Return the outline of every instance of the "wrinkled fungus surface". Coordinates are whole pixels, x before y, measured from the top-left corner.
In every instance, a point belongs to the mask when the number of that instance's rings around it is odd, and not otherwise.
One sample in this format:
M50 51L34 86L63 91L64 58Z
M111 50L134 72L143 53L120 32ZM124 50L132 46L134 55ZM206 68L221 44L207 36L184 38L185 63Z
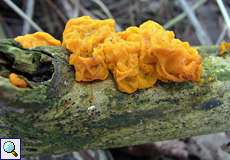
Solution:
M72 19L67 22L63 35L63 46L70 50L72 53L70 57L69 63L75 66L76 73L76 77L75 75L77 81L84 81L103 80L107 78L108 74L108 70L106 65L104 62L104 57L94 53L99 49L99 50L105 39L115 32L115 24L114 20L110 19L104 20L95 20L87 16L83 16L83 17Z
M62 46L68 49L71 53L69 59L69 63L75 67L75 77L76 81L84 81L105 80L110 72L112 73L119 90L128 93L132 93L139 89L152 87L158 79L165 82L173 81L174 82L195 81L199 81L200 79L202 67L202 60L196 49L191 47L188 42L184 42L175 38L174 32L165 30L161 25L153 21L146 21L138 27L133 26L128 28L124 31L119 32L115 32L115 23L113 19L101 20L95 20L88 16L83 16L83 17L71 19L67 22L63 35L63 39ZM55 39L47 33L38 32L36 33L18 37L14 39L23 45L23 47L28 48L44 45L60 45L60 41Z
M41 46L60 46L61 44L62 43L58 40L57 40L49 34L44 32L38 32L31 34L27 34L23 36L19 36L15 38L15 42L16 41L21 44L23 48L31 48Z
M137 27L130 27L121 32L114 32L114 21L110 20L94 20L89 17L80 17L82 18L72 19L67 24L63 36L63 45L72 52L69 62L76 68L76 81L92 81L97 79L102 80L106 79L109 71L112 73L117 84L119 90L127 93L131 93L139 89L152 87L158 79L165 82L172 81L176 82L193 81L199 81L201 73L201 66L202 60L196 49L192 48L187 42L183 42L175 38L174 32L167 31L159 24L153 21L148 21Z

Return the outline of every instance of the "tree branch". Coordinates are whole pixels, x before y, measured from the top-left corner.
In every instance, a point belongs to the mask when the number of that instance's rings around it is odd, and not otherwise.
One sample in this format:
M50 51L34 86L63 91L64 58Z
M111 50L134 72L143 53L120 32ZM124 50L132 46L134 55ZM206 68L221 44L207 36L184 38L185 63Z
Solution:
M126 94L117 90L111 77L104 81L89 83L75 83L73 69L67 63L67 59L68 53L62 47L39 47L34 49L26 50L11 41L0 41L0 58L5 64L10 61L7 66L9 70L12 69L19 71L26 76L31 83L32 87L28 89L20 89L11 85L6 77L0 77L0 129L1 127L0 137L21 137L23 144L23 153L25 156L68 152L82 149L109 148L134 145L157 141L179 138L218 132L228 130L230 126L230 57L221 58L216 56L217 48L209 46L199 48L200 53L204 56L202 80L200 83L167 83L159 82L152 88L138 91L132 94ZM44 65L43 61L52 63L52 75L49 80L31 81L34 77L37 71L36 64ZM9 56L14 57L17 50L17 55L27 57L38 55L36 62L30 64L30 60L25 62L32 66L29 70L22 69L24 61L18 62L17 67L13 65L12 61L17 59L10 59ZM3 69L5 65L0 61L0 65ZM31 72L30 76L23 72Z

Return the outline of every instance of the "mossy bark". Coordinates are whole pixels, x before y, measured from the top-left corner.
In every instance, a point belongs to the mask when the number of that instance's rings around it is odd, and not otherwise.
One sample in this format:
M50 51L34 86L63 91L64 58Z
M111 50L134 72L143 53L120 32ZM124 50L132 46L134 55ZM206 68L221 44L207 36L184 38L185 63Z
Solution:
M187 83L167 83L159 82L152 88L138 91L132 94L126 94L118 91L111 77L104 81L100 81L91 83L76 83L74 80L74 73L73 69L67 62L68 52L60 47L40 47L28 50L22 49L17 43L7 43L2 41L0 44L0 58L4 56L4 61L8 60L6 55L10 53L15 53L14 48L19 55L36 54L41 54L36 63L42 62L42 57L46 56L52 64L53 71L50 79L45 81L34 81L30 79L35 75L23 74L28 77L31 88L25 89L20 89L12 86L6 76L0 77L0 137L18 137L22 139L23 147L23 154L27 156L31 155L50 154L74 151L74 150L119 147L177 138L181 138L198 135L224 131L230 128L230 58L226 57L217 57L217 47L199 47L199 51L203 56L203 70L201 82L197 83L185 82ZM13 70L17 70L14 66L15 61L9 66ZM35 67L35 71L40 68ZM26 69L21 69L21 73Z

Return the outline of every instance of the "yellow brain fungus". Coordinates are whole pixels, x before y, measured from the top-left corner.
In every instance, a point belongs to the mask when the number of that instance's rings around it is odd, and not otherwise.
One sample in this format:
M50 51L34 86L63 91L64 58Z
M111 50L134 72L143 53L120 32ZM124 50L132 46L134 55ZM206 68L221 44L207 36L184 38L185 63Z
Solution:
M84 16L79 18L69 20L66 25L63 35L63 46L70 50L72 53L70 57L69 63L75 66L76 73L76 77L75 75L77 81L83 81L102 80L106 79L108 75L108 70L106 64L104 63L104 59L103 55L93 53L101 49L101 45L108 36L115 31L115 24L114 20L110 19L106 20L94 20L88 16Z
M219 53L220 55L224 55L226 52L230 52L230 42L222 42L219 47L220 52Z
M154 85L157 79L167 82L167 81L182 82L190 80L193 81L197 81L200 79L201 67L201 58L198 53L196 49L190 47L188 43L175 39L174 33L169 31L164 30L160 25L152 21L147 21L139 27L128 27L125 31L115 34L107 39L103 45L104 49L105 61L109 68L112 72L117 83L119 89L124 92L131 93L139 89L144 88L148 88Z
M9 75L9 79L11 83L15 86L19 87L20 88L24 88L28 87L28 86L27 82L18 75L14 73L12 73Z
M31 34L27 34L23 36L19 36L15 38L15 42L16 41L21 44L23 48L31 48L39 46L60 46L61 44L62 43L58 40L57 40L49 34L44 32L38 32Z
M44 32L38 32L31 34L27 34L23 36L19 36L15 38L15 42L16 41L21 44L23 48L31 48L41 46L61 46L61 42L58 40L57 40L49 34ZM20 88L24 88L28 87L28 85L26 81L16 74L15 73L11 73L9 77L11 83L16 86Z
M130 93L134 92L138 87L139 85L138 77L139 71L139 61L138 63L139 52L140 48L138 43L124 40L119 35L115 34L114 35L107 39L104 44L103 46L103 50L105 57L105 62L113 74L114 78L117 83L119 90Z
M63 41L62 45L68 49L71 53L69 59L69 63L74 66L76 72L75 77L76 81L84 81L103 80L107 78L109 71L111 71L117 84L119 90L128 93L132 93L138 89L147 88L151 87L159 80L166 82L172 81L176 82L193 81L199 81L202 68L202 60L196 49L192 48L187 42L183 42L176 38L173 32L165 30L161 25L153 21L148 21L137 27L130 27L121 32L115 32L115 23L113 19L103 20L95 20L87 16L83 16L83 17L72 19L67 22L63 35ZM30 48L38 46L46 46L48 45L59 46L60 42L48 34L43 32L38 32L36 33L18 37L14 39L21 44L25 48ZM11 83L20 87L28 87L27 83L13 72L10 76ZM229 43L222 43L220 47L220 53L222 54L230 49Z
M77 54L71 54L70 57L69 63L73 65L74 65L76 73L75 74L75 79L78 81L88 81L99 80L103 80L107 78L108 74L108 70L106 65L104 62L103 58L99 56L85 57L78 56Z
M91 81L99 79L102 80L106 79L109 69L112 73L119 89L120 90L127 93L131 93L139 89L152 87L158 79L166 82L171 81L177 82L192 81L200 81L201 67L202 60L196 49L192 48L187 42L183 42L176 38L173 32L165 30L162 26L157 23L149 20L138 27L130 27L125 30L126 31L114 33L114 20L94 20L89 17L85 16L79 18L70 20L67 24L63 36L63 45L72 52L69 62L70 64L74 65L76 72L76 81Z

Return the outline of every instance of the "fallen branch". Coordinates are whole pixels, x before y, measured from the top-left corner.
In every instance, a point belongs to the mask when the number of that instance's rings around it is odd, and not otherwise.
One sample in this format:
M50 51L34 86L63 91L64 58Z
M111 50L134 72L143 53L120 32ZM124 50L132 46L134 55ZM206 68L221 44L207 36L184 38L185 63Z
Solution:
M0 99L0 137L18 137L22 139L23 145L23 152L24 156L35 155L61 153L84 149L109 148L134 145L177 138L181 138L224 131L230 128L230 58L226 57L224 58L215 56L217 51L216 47L200 47L199 51L204 56L202 81L198 84L192 83L166 83L160 82L153 88L138 91L132 94L126 94L117 90L111 77L104 81L89 83L75 83L73 69L68 65L67 60L68 51L60 47L40 47L28 50L22 48L12 41L5 40L0 42L0 76ZM31 86L29 89L20 89L11 85L8 79L4 74L14 71L23 74L28 80ZM40 75L44 75L41 79L37 79ZM47 72L41 73L41 68ZM49 71L52 75L45 75ZM22 57L28 60L23 62Z

